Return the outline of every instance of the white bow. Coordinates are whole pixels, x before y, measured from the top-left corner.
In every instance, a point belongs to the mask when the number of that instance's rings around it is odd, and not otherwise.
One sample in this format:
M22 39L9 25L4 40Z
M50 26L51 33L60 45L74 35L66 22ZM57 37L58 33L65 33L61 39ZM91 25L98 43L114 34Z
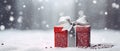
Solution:
M60 17L59 22L59 24L63 26L63 29L61 30L66 30L70 31L73 25L72 26L73 22L71 20L70 16L63 16L65 17ZM75 24L84 25L88 24L87 19L86 21L86 16L81 16L83 17L79 17L74 23Z

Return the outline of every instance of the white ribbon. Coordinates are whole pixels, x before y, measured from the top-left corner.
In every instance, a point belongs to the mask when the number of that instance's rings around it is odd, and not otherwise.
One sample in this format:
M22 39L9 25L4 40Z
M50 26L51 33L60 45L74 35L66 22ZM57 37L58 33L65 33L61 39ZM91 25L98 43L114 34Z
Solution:
M75 24L84 25L88 24L88 23L86 19L86 16L79 17L74 23L72 22L70 16L63 16L65 17L60 17L59 22L60 25L63 25L63 29L61 30L66 30L70 31L73 25L71 24Z

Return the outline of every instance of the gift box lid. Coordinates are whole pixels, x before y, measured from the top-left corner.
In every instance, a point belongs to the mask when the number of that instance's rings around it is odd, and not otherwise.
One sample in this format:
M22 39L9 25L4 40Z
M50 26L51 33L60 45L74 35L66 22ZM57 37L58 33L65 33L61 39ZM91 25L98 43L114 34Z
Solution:
M67 30L63 30L62 31L63 27L62 25L57 25L59 26L54 26L54 32L67 32Z
M89 32L91 27L89 26L91 25L76 25L75 27L77 32Z

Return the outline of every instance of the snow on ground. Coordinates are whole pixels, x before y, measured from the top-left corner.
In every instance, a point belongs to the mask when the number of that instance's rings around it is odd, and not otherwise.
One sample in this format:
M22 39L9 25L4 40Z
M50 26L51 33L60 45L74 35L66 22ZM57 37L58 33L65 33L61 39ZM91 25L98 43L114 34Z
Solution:
M94 49L86 48L88 49L84 48L75 48L71 47L67 48L54 48L54 34L53 30L41 31L43 30L25 30L27 31L23 30L25 31L15 30L6 30L4 31L0 31L0 51L119 51L120 49L120 31L110 30L92 30L91 33L91 44L106 44L115 45L111 48L106 48L98 49ZM51 47L53 48L50 48Z

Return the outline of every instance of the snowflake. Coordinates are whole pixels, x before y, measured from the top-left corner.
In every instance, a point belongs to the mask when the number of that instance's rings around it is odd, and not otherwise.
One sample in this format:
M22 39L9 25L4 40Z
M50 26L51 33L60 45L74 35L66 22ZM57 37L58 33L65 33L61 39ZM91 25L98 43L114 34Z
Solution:
M11 10L12 6L10 5L6 5L6 10L9 11Z
M44 0L39 0L37 1L42 2Z
M41 6L41 9L44 9L44 6Z
M14 17L12 16L10 16L9 20L12 21L14 21Z
M7 3L7 0L4 0L4 3Z
M81 10L77 13L81 16L84 15L84 11L82 10Z
M73 37L73 35L71 34L68 36Z
M115 3L112 3L112 7L118 9L119 9L119 4Z
M0 25L0 30L4 30L5 28L5 26L4 25Z
M42 8L37 8L39 10Z
M23 17L21 16L19 16L19 18L17 20L18 23L22 23L22 21Z
M105 27L104 30L108 30L109 29Z
M49 28L49 26L50 25L46 24L46 27Z
M27 5L23 5L23 8L27 7L25 6Z
M108 12L103 13L106 15L108 15Z
M95 4L98 2L95 0L92 1L94 5Z
M60 12L59 15L59 16L63 16L64 14L64 12Z

